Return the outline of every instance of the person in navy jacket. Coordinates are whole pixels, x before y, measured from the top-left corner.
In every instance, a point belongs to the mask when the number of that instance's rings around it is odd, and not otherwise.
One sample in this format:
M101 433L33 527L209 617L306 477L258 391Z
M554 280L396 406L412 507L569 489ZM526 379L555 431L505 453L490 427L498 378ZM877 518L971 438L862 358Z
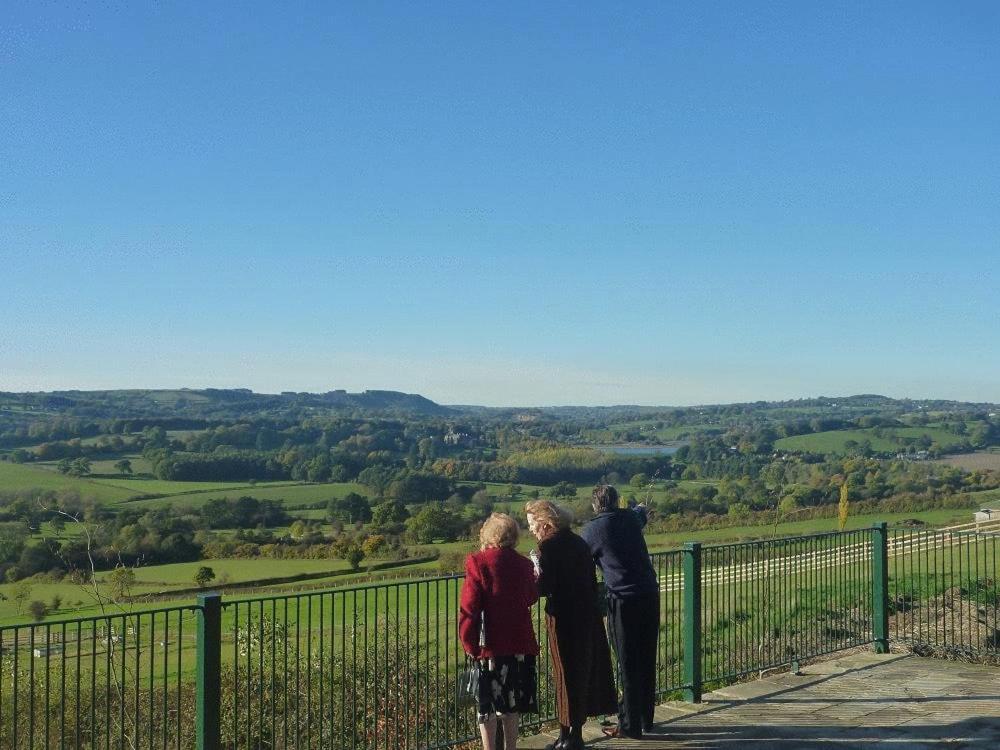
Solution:
M599 485L593 491L592 506L596 516L584 526L580 535L586 541L595 562L602 570L607 596L609 634L618 659L622 693L619 703L619 724L617 730L618 736L639 739L652 728L655 699L657 645L660 619L659 584L650 560L642 529L646 522L645 507L620 509L618 493L613 486Z
M479 683L478 718L484 750L495 750L496 724L498 715L503 723L506 750L515 750L518 733L518 714L537 712L537 693L536 660L539 650L532 623L530 608L539 599L533 563L515 550L520 530L515 520L507 514L493 513L484 524L480 533L481 550L467 557L465 578L460 598L459 635L465 652L476 660L480 670Z

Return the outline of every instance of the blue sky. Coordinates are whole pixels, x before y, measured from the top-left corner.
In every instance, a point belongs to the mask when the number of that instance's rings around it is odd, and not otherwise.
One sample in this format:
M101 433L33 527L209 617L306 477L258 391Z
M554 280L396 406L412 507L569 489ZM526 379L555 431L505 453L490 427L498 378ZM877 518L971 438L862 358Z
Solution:
M0 17L0 390L129 387L250 387L258 391L387 388L420 393L447 404L686 404L858 393L1000 401L1000 45L1000 6L994 3L711 3L493 4L367 3L193 3L67 8L6 2Z

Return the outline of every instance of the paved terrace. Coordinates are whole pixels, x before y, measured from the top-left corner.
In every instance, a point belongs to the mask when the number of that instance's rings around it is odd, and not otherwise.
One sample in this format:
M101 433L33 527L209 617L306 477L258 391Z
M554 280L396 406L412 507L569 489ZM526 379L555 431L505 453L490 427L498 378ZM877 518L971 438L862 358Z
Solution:
M779 674L757 681L733 685L705 695L702 705L670 702L656 708L657 732L642 741L603 738L596 724L584 729L594 748L637 750L779 748L795 749L883 747L902 748L1000 748L1000 668L909 655L860 653L804 667L800 675ZM539 735L519 743L519 748L533 750L544 747L554 736Z

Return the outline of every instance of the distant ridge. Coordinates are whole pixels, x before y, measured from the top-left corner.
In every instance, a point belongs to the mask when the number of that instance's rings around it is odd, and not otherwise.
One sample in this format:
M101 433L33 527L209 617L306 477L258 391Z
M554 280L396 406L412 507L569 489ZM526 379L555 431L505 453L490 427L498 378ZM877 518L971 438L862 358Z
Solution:
M374 413L443 416L455 413L452 409L440 405L422 395L384 390L367 390L360 393L350 393L345 390L333 390L323 393L295 392L288 391L277 394L254 393L251 389L134 389L85 391L67 390L46 392L0 393L0 410L15 408L21 410L78 416L121 418L150 417L198 418L207 419L238 416L306 414L311 413Z

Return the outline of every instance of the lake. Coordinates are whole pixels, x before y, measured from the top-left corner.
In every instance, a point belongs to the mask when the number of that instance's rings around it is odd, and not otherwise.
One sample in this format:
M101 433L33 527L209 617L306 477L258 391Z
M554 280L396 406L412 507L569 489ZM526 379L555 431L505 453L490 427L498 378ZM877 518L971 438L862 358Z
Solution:
M683 446L688 444L683 441L679 441L674 443L662 445L625 444L619 445L599 445L593 446L596 450L623 455L635 455L642 456L671 455L677 452Z

